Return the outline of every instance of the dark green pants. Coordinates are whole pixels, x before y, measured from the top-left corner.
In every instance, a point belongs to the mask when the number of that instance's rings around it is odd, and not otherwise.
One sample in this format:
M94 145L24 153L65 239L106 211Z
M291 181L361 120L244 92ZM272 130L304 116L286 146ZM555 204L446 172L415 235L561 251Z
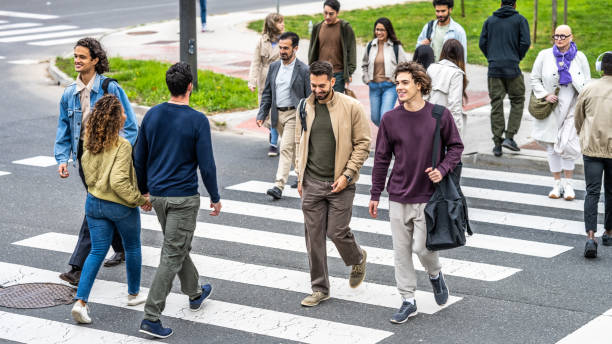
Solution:
M519 129L524 108L525 94L525 87L523 74L515 78L488 78L488 87L491 104L491 127L493 135L493 140L495 144L501 144L504 132L506 138L512 139ZM503 100L507 93L511 106L507 127L505 121L503 105Z
M161 251L160 262L150 289L144 310L145 314L144 318L151 321L157 321L165 307L166 299L171 290L174 277L178 275L181 286L181 291L192 299L199 297L202 292L199 282L199 274L189 255L200 204L199 195L184 197L159 197L151 196L151 202L155 210L163 231L164 239Z

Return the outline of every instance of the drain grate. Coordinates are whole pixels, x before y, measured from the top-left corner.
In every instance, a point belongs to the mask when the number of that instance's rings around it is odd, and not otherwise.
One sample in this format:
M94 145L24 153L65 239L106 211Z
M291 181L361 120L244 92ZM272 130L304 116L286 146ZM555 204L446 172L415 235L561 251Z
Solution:
M28 309L49 307L68 304L72 303L76 293L76 289L65 285L53 283L27 283L14 285L0 289L0 306L10 308Z

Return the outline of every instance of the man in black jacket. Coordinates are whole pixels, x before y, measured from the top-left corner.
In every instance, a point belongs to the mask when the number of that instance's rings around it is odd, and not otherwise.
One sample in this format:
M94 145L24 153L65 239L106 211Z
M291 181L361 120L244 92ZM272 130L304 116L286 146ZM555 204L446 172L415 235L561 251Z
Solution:
M523 76L518 64L524 57L530 46L530 40L529 25L526 19L516 11L516 0L502 0L500 8L484 22L480 38L479 46L488 61L488 86L491 103L491 125L494 143L493 154L498 157L502 155L502 146L514 151L520 150L513 138L520 126L525 98L525 86ZM511 103L511 108L507 128L505 124L503 106L503 99L507 93ZM505 131L505 138L502 142L502 136Z

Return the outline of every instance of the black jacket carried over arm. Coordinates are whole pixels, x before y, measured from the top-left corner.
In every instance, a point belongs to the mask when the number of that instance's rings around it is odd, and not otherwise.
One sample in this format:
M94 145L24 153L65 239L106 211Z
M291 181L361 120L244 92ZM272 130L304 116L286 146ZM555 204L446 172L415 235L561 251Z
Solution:
M510 6L503 6L496 11L484 22L479 43L479 47L487 59L489 64L488 69L488 77L499 78L515 78L521 74L519 64L527 52L531 44L530 39L529 25L526 19Z

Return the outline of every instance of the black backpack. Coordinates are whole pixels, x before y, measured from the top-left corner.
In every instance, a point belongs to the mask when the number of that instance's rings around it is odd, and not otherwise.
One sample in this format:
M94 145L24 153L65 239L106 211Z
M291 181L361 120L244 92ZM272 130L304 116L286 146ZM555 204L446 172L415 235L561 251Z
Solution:
M118 82L116 79L112 78L105 78L102 83L102 86L103 94L107 94L108 92L108 87L111 81L112 82Z
M396 60L396 62L400 62L398 61L399 51L399 45L395 43L393 43L393 47ZM372 48L372 41L370 41L367 46L367 55L369 56L371 48Z

